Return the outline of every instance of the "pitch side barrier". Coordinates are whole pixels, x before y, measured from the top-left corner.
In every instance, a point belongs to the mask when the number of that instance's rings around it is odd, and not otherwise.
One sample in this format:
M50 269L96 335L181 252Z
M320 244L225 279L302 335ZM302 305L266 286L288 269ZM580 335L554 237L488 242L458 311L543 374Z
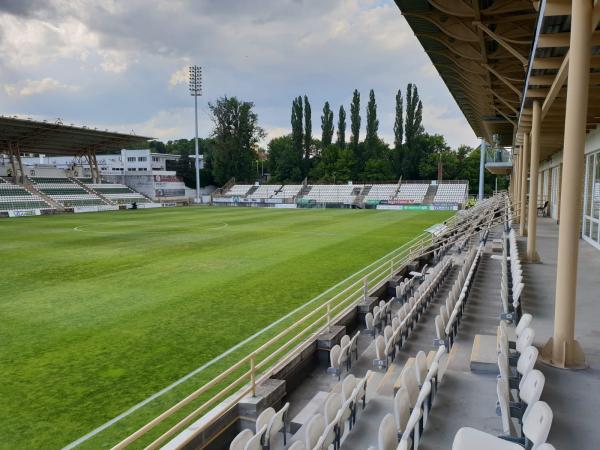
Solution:
M239 401L255 393L256 388L287 365L315 342L317 336L356 309L358 302L384 287L392 277L400 273L420 258L431 257L473 235L482 229L504 221L507 204L507 195L500 194L483 201L472 208L447 220L444 231L438 234L423 233L379 259L291 313L288 323L272 329L277 333L259 346L250 341L246 343L246 354L214 377L140 427L137 421L137 429L119 422L138 409L136 405L106 426L102 426L71 444L69 448L82 444L101 432L106 432L118 424L120 430L129 430L129 435L113 446L113 450L126 448L133 444L138 448L154 449L159 448L198 419L202 418L201 425L194 428L194 433L184 440L178 439L177 448L182 448L197 436L205 432L236 406ZM150 411L142 410L140 414L146 417L151 416ZM101 440L105 443L110 437L106 436ZM124 435L127 431L113 433ZM169 390L163 389L161 395ZM110 438L114 442L118 438Z

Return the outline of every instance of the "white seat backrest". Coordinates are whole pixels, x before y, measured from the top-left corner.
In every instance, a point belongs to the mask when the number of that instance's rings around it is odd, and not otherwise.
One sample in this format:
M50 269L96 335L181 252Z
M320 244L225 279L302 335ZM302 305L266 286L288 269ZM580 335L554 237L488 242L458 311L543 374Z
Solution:
M529 346L522 352L518 359L517 364L517 369L518 373L525 377L534 367L538 357L539 353L538 349L533 346Z
M381 300L379 303L379 305L380 309L384 310L386 305L386 304L385 300Z
M244 448L244 450L262 450L262 445L261 443L262 437L265 431L266 431L267 425L263 425L257 432L256 434L249 439Z
M373 309L373 315L376 316L380 311L380 307L376 305Z
M399 308L396 314L398 319L399 319L401 323L405 318L405 311L403 307Z
M410 415L410 401L407 389L403 385L397 392L394 398L394 412L396 427L400 432L404 432L408 419Z
M415 375L415 371L413 367L405 367L401 375L401 380L402 384L406 389L409 396L410 404L411 408L415 407L419 392L418 382Z
M317 443L323 432L325 428L325 418L320 414L316 414L308 421L305 432L305 444L307 449L313 449Z
M512 436L516 436L515 428L510 415L510 398L508 380L500 378L497 381L497 395L501 413L501 417L503 429L503 433Z
M285 424L284 421L284 417L288 410L290 405L288 401L279 411L278 410L272 418L269 424L268 424L266 433L270 443L274 439L277 433L284 428Z
M372 313L367 313L365 316L365 324L367 329L369 330L373 330L374 328L374 318Z
M539 400L544 387L545 381L545 377L541 371L533 369L527 375L523 381L522 386L519 392L519 396L521 400L525 402L529 407Z
M395 333L400 327L400 321L398 317L394 317L392 320L392 329Z
M340 345L336 344L331 348L330 353L330 359L331 367L335 368L339 368L339 358L341 353L341 349Z
M385 350L385 339L381 336L377 336L375 343L376 353L377 359L381 360L385 360L386 359Z
M427 381L420 390L418 396L416 406L420 408L423 403L425 402L429 395L431 391L431 382Z
M358 341L358 336L360 335L360 331L359 331L351 338L350 345L351 350L353 350L357 349Z
M446 299L445 305L448 312L452 312L454 308L454 305L453 300L449 295Z
M243 450L248 442L254 435L252 431L248 429L244 429L233 439L229 447L230 450Z
M425 382L425 378L427 374L427 358L425 352L421 350L417 354L415 358L415 365L414 363L415 371L415 376L420 386Z
M447 324L449 319L448 311L445 306L446 305L442 305L441 307L440 305L440 316L441 316L444 323L445 324Z
M501 354L498 354L498 359L497 359L500 377L500 378L508 383L509 381L510 375L510 371L508 361L505 355Z
M387 325L384 329L384 338L386 345L391 339L393 334L393 330L391 326L389 325Z
M330 393L325 403L324 408L324 414L327 425L333 422L336 416L342 405L342 400L340 395L336 393Z
M521 353L528 347L532 345L535 336L535 332L532 328L528 327L529 328L525 328L517 340L516 345L516 350Z
M326 426L323 432L322 437L323 442L321 447L318 448L321 450L327 450L334 441L336 437L336 432L337 422L334 420Z
M342 393L343 401L348 401L351 397L352 393L356 386L356 379L354 375L353 374L349 374L343 379L342 384Z
M533 445L531 449L535 450L546 441L550 430L553 418L553 413L548 404L542 401L538 401L532 405L529 415L523 420L523 433Z
M394 416L390 414L386 414L382 420L379 427L378 436L378 450L395 450L398 443L396 427L394 421Z
M439 340L445 339L446 336L445 331L445 327L443 323L443 320L440 315L437 315L434 320L435 324L436 333L437 339L441 339Z
M516 336L519 337L523 331L527 328L528 328L531 323L533 318L531 314L527 313L524 313L518 323L516 328L515 331Z
M350 342L350 337L347 335L343 335L340 341L340 346L343 347L349 344Z
M275 414L275 412L274 408L270 407L268 408L267 408L257 417L255 427L257 433L263 426L264 426L268 425Z

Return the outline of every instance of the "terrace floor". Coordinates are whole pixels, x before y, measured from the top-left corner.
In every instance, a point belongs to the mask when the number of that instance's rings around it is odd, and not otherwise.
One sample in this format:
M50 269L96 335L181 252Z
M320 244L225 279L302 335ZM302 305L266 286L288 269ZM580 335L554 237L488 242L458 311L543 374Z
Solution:
M495 335L500 309L499 291L500 283L499 263L491 258L491 239L501 236L499 229L491 237L476 275L457 339L448 359L448 365L419 448L425 450L450 449L455 432L462 426L471 426L497 435L502 434L501 419L495 414L496 396L496 376L470 372L469 359L475 334ZM539 362L535 367L544 373L546 380L542 398L552 407L554 418L548 441L558 449L597 450L600 437L598 422L598 409L600 405L600 271L600 252L582 240L580 244L580 256L577 301L577 337L586 355L589 368L577 371L556 369ZM392 387L408 357L414 356L418 350L431 351L434 334L433 320L455 277L455 268L396 360L387 372L377 371L369 384L367 408L359 416L356 426L342 443L342 449L361 450L377 445L377 432L382 416L392 412ZM542 263L523 265L526 286L523 298L523 309L535 316L532 325L536 334L534 344L540 349L553 333L554 300L558 227L552 220L539 218L538 223L538 250ZM326 375L324 368L317 368L288 399L291 403L290 418L294 417L313 397L317 391L326 392L337 389L337 378ZM359 341L360 358L351 371L362 377L370 367L374 354L372 338L363 335ZM525 247L525 239L520 237L519 243L523 255Z

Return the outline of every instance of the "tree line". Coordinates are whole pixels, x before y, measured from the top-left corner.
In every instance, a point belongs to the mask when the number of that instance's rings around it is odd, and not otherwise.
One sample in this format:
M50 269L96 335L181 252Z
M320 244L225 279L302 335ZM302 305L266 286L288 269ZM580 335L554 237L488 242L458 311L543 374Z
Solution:
M320 137L313 136L312 108L308 96L298 96L292 100L290 121L291 133L271 140L264 150L258 145L266 134L259 124L253 103L226 96L209 105L214 126L210 137L198 140L205 164L201 172L201 186L212 184L222 185L234 176L238 182L253 182L258 180L263 171L270 174L272 183L299 183L307 177L310 183L381 182L396 182L401 178L405 180L437 179L439 167L443 168L443 179L469 179L472 194L477 190L479 171L479 150L467 146L451 149L441 135L427 133L423 125L423 104L416 85L408 83L404 95L399 89L395 97L394 143L390 146L379 137L379 123L375 93L370 89L365 110L364 138L361 134L361 93L355 89L349 108L349 125L344 105L339 106L336 118L329 102L324 103L320 117ZM187 156L194 154L194 139L182 139L167 142L153 141L149 144L153 151L182 155L174 168L188 186L195 187L194 160ZM494 177L486 172L486 192L492 192ZM500 188L505 186L504 178L500 183Z

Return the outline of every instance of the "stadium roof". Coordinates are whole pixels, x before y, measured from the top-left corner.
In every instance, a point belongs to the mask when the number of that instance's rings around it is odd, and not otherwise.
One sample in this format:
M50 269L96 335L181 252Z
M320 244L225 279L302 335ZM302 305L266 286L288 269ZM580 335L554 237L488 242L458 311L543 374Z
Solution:
M547 0L541 2L526 0L395 0L405 18L419 40L476 134L492 142L491 135L498 135L502 146L520 145L522 136L531 130L532 102L537 99L542 102L542 158L559 150L563 143L564 121L570 28L571 2L564 0ZM600 78L600 32L596 31L592 37L592 51L587 130L593 129L600 121L600 109L598 105ZM596 3L592 20L593 29L597 30L600 17L600 7Z
M0 116L0 152L9 152L9 144L18 145L20 152L67 155L77 155L90 151L94 152L119 150L125 147L137 144L152 139L151 137L116 132L102 131L90 128L65 125L59 122L54 123Z

